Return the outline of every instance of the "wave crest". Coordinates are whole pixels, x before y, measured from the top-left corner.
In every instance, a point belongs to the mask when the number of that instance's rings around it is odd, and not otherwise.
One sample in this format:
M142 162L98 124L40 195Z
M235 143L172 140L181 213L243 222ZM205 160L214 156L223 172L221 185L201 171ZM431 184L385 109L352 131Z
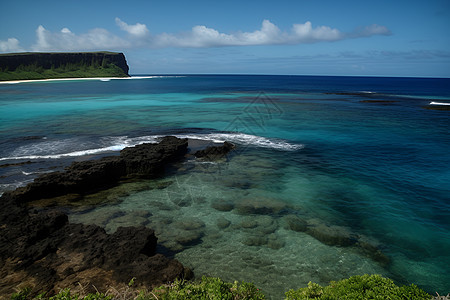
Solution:
M130 137L125 136L113 137L105 137L104 142L105 146L96 148L59 153L49 153L50 151L54 150L55 143L50 141L46 152L42 146L42 142L39 146L35 145L29 146L28 152L19 151L18 154L7 157L0 158L0 161L15 160L57 159L68 157L75 157L105 153L110 152L116 152L128 147L130 147L145 143L157 143L164 135L152 135L148 136ZM240 145L246 145L258 147L275 149L285 151L295 151L304 148L304 145L300 144L291 143L285 140L274 138L269 138L242 133L207 133L191 134L173 134L179 138L184 138L211 141L217 143L221 143L228 141ZM76 140L71 140L70 143L77 144Z

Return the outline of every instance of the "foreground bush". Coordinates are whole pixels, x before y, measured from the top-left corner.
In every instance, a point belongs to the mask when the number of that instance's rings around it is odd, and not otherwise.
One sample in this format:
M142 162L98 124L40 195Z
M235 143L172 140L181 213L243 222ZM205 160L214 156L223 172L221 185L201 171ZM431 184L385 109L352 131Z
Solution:
M137 300L159 300L210 299L224 300L255 299L265 299L264 294L251 283L241 282L227 283L218 278L204 277L199 281L190 281L180 280L168 285L164 285L149 291L138 291L132 288L135 279L130 280L128 287L119 291L112 289L103 294L99 292L82 296L76 294L72 295L70 290L66 289L54 296L48 298L43 294L34 298L30 296L31 290L25 289L11 296L11 300L33 300L37 299L48 300L111 300L115 299L126 300L130 299ZM432 299L430 295L414 285L400 287L394 284L392 280L378 275L365 275L361 276L354 276L337 282L333 281L327 286L323 287L315 283L309 283L307 287L296 290L289 290L285 295L287 300L315 299L320 300L344 299L361 300L371 299L412 300ZM439 297L434 299L449 299L446 297Z
M389 299L394 300L398 299L419 300L425 299L429 300L433 297L422 290L415 285L397 287L391 279L385 278L379 275L367 275L353 276L347 279L341 280L337 282L333 281L327 286L323 287L315 283L310 282L307 287L296 290L289 290L286 294L286 300L315 299L321 300L330 299L359 299L363 300L368 299Z
M102 293L89 294L83 297L76 294L72 296L70 289L66 289L61 291L56 295L51 297L46 297L45 294L41 294L36 297L30 297L31 289L25 288L19 292L15 293L11 296L11 300L26 300L30 299L35 300L33 299L48 300L111 300L114 298L111 296L107 296Z
M170 285L164 285L154 289L150 292L142 291L140 293L129 289L118 291L114 290L104 293L89 294L85 296L81 296L77 294L72 295L69 289L64 290L52 297L46 297L42 294L33 298L29 296L31 291L30 289L26 289L12 295L11 300L18 300L40 299L45 300L109 300L116 299L157 300L208 299L238 300L251 299L266 299L261 291L251 283L241 282L227 283L218 278L207 277L203 277L201 281L191 281L179 280ZM132 285L133 279L129 285Z
M219 278L203 277L200 282L182 281L177 281L169 286L167 285L154 289L151 294L159 299L169 300L176 299L265 299L265 298L261 291L255 287L252 283L243 282L239 284L236 280L234 283L228 283L223 281ZM155 299L151 297L147 299Z

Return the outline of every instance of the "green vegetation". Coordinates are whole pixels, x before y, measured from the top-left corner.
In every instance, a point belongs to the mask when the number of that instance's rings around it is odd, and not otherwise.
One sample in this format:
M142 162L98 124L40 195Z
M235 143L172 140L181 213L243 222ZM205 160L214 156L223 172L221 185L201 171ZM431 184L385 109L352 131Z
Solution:
M265 298L261 291L251 283L241 282L227 283L218 278L204 277L200 282L181 281L177 281L173 284L169 286L162 286L153 290L151 295L159 299L167 300L186 299L241 299L265 299ZM147 299L156 299L151 297Z
M208 277L204 277L199 281L193 281L179 280L169 285L164 285L156 288L149 292L145 291L136 292L130 288L134 284L134 279L131 280L127 288L119 291L112 289L105 293L89 294L85 296L81 296L77 294L72 295L69 289L65 289L56 295L51 297L46 297L43 293L35 297L30 297L31 289L25 289L11 296L11 300L35 300L39 299L44 300L108 300L112 299L161 300L204 299L242 300L247 299L266 299L261 291L251 283L241 282L227 283L218 278Z
M108 77L128 77L128 67L124 54L120 53L101 51L99 52L77 52L60 53L56 52L46 53L12 53L0 54L0 81L9 80L21 80L63 78Z
M66 78L110 77L127 77L123 70L114 64L108 64L96 66L97 65L85 65L67 64L61 67L48 69L31 65L25 66L19 66L15 71L4 71L0 70L0 81L11 80L22 80L43 79Z
M30 297L31 289L26 288L21 291L12 295L10 300L26 300L30 299L55 300L111 300L114 298L111 296L107 296L102 293L89 294L86 296L72 295L70 289L65 289L61 291L56 295L51 297L46 297L45 294L41 294L34 298Z
M218 278L204 277L199 281L191 281L179 280L169 285L164 285L156 288L151 291L137 291L131 288L134 282L134 277L127 288L119 291L113 289L104 294L99 292L82 296L76 294L72 295L68 288L51 297L47 297L43 294L32 298L30 289L25 289L11 296L11 300L33 300L37 299L48 300L107 300L118 299L153 300L212 299L235 299L265 299L264 294L251 283L241 282L227 283ZM310 282L307 287L296 290L289 290L285 295L287 300L315 299L319 300L346 299L358 300L373 299L404 299L412 300L433 299L430 295L414 285L406 286L398 286L390 279L377 275L354 276L337 282L333 281L327 286L323 287L315 283Z
M391 279L385 278L379 275L367 275L353 276L347 279L341 280L337 282L333 281L327 286L323 287L315 283L310 282L307 287L298 289L297 291L289 290L286 294L286 300L315 299L321 300L330 299L359 299L363 300L368 299L402 299L415 300L430 299L433 297L414 285L397 287Z

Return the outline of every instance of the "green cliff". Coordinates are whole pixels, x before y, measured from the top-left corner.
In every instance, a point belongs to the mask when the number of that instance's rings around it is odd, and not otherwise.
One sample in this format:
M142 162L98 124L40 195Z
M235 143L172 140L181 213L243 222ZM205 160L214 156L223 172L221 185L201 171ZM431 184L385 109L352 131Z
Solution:
M129 68L123 53L107 52L81 52L79 53L14 53L0 54L0 80L20 80L41 79L64 78L108 77L129 77L128 72Z

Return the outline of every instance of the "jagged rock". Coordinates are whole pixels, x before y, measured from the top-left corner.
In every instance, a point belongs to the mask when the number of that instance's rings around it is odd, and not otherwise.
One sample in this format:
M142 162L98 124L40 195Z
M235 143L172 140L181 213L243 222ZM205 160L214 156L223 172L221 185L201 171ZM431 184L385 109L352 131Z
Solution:
M225 143L221 146L210 146L203 150L196 151L194 154L197 158L203 158L207 160L216 160L222 158L232 150L236 147L235 146L234 144L227 142L223 142Z
M181 139L169 136L164 138L159 144L152 144L148 143L123 149L119 156L105 157L99 160L75 162L63 172L55 172L39 176L33 182L10 193L17 201L24 202L45 198L51 198L68 194L83 194L90 193L116 185L121 178L128 177L134 177L153 178L161 175L164 171L164 166L181 158L187 151L187 147L188 143L187 139Z
M33 293L48 291L52 293L58 292L61 287L71 288L76 291L80 282L88 293L93 283L98 290L105 291L111 286L121 287L126 285L133 276L137 283L148 288L168 282L193 273L184 268L177 260L170 259L156 252L157 240L153 230L143 226L133 227L120 227L112 234L107 234L103 228L96 225L73 224L68 222L68 216L57 210L28 210L27 202L48 198L61 197L65 202L76 201L86 195L116 185L122 178L153 178L163 174L166 165L182 158L187 151L187 139L179 139L175 137L166 137L158 144L144 144L122 150L119 156L107 157L93 161L75 162L63 172L56 172L42 175L25 187L19 188L12 192L5 192L0 198L0 277L3 281L0 285L0 295L10 295L18 285L27 285L35 289ZM173 244L175 250L201 242L205 224L199 219L185 219L172 224L170 229L160 228L164 235L174 227L176 232L167 234L167 245ZM106 216L94 222L103 225L115 218L116 223L125 224L147 224L150 213L138 212L129 216L121 216L121 211L110 211ZM257 239L249 243L256 244L262 242Z
M136 282L149 287L162 284L188 274L179 262L156 253L156 237L153 230L143 226L133 227L119 227L114 234L107 234L104 229L96 225L70 224L66 214L56 210L44 211L28 210L25 202L47 197L64 196L74 199L70 194L82 194L116 184L121 177L152 177L160 175L165 165L182 157L187 152L187 140L173 137L166 137L158 144L142 144L133 149L125 148L118 157L107 157L100 160L74 163L63 172L56 172L39 177L32 183L15 191L4 193L0 199L0 278L4 278L0 287L0 295L11 295L18 284L29 284L36 292L43 291L57 292L61 286L77 289L77 282L93 284L100 290L107 291L109 284L117 286L125 285L132 277L136 277ZM127 216L115 218L123 224L134 223L147 223L149 214L139 212L132 215L133 221ZM179 243L188 244L198 242L202 236L203 232L191 230ZM189 220L183 225L187 229L194 229L203 227L205 223ZM112 212L99 222L103 224L115 216L117 212Z
M109 288L108 284L126 284L134 276L139 283L149 286L159 285L183 276L185 269L178 261L167 258L156 252L157 239L153 230L142 226L138 227L119 227L114 234L107 234L103 228L95 225L71 224L65 214L56 210L35 212L29 212L6 193L0 199L0 274L5 280L0 286L0 294L9 295L13 293L16 286L22 282L28 283L38 291L58 292L62 280L67 288L73 287L77 289L76 282L86 282L96 277L92 274L108 276L105 280L94 281L97 289L105 291ZM63 281L67 278L73 281ZM10 217L13 212L15 217Z

